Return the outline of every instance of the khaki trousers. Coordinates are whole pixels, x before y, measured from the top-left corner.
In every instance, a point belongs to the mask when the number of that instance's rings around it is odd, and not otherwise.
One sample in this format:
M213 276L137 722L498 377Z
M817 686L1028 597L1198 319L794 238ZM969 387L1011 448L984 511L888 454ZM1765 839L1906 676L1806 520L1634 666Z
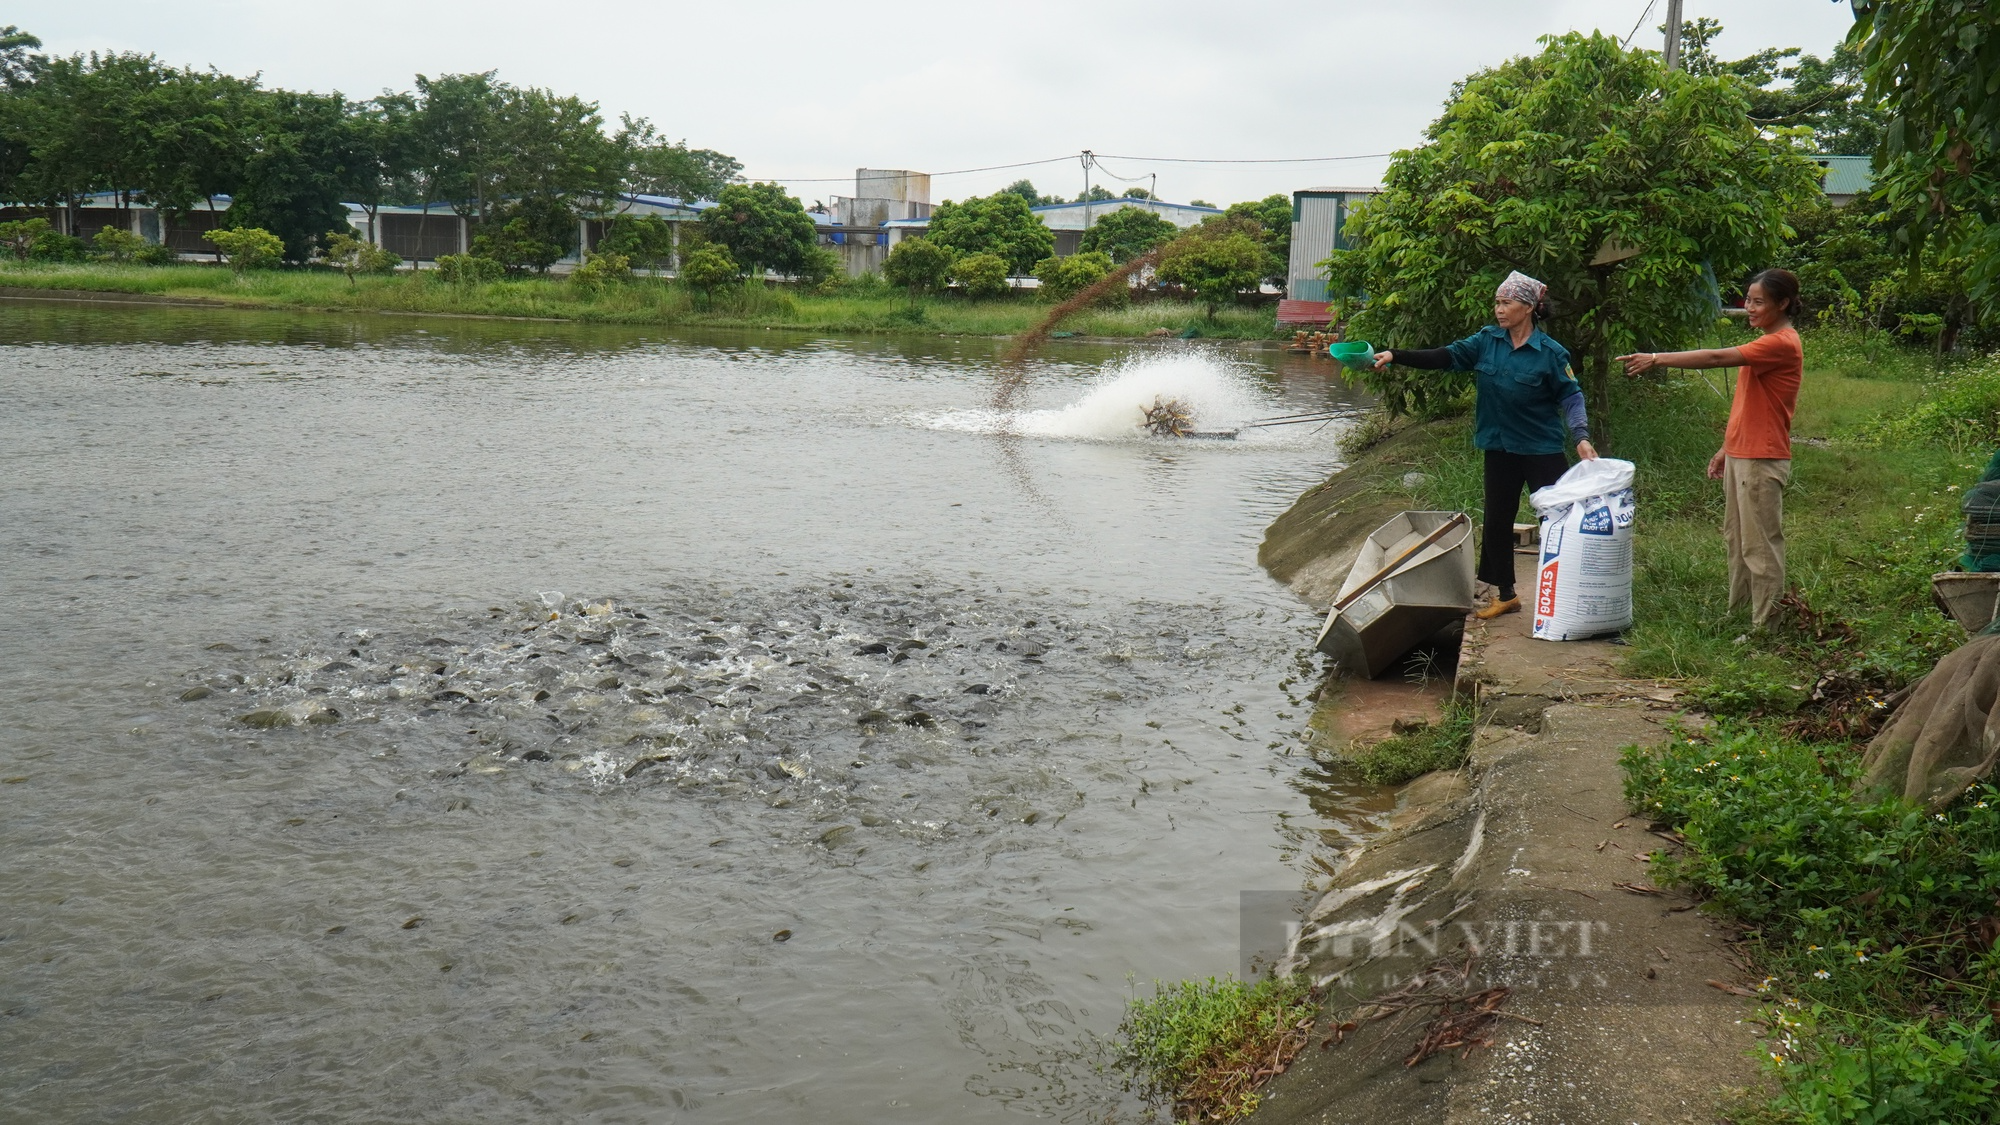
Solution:
M1791 459L1754 459L1726 456L1723 478L1726 507L1724 531L1727 544L1729 583L1729 609L1733 612L1746 606L1750 611L1753 625L1766 625L1785 589L1785 557L1783 527L1783 493L1791 474Z

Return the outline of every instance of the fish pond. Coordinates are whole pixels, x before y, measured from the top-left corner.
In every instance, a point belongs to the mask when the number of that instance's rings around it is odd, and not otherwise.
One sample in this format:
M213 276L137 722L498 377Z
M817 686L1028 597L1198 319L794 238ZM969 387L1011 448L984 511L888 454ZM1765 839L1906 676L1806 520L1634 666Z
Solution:
M694 335L541 323L361 318L15 301L0 304L0 657L6 683L0 774L0 1083L10 1115L25 1120L773 1121L1097 1120L1132 1107L1099 1062L1128 997L1157 980L1241 972L1243 891L1302 904L1316 865L1380 824L1387 795L1320 771L1303 751L1321 660L1310 652L1317 617L1256 567L1262 528L1335 465L1342 423L1249 431L1233 442L1147 438L1136 423L1157 396L1182 399L1205 429L1261 416L1365 406L1323 360L1196 342L1050 345L1008 414L994 411L998 342L954 339L838 340L769 332Z

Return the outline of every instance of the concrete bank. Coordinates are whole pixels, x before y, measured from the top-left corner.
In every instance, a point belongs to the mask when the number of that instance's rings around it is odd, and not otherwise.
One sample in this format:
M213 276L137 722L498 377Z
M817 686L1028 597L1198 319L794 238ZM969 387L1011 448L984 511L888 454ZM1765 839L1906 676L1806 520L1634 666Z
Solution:
M1558 644L1531 640L1527 614L1469 623L1457 686L1477 698L1483 718L1466 769L1423 777L1405 788L1393 827L1345 865L1310 907L1284 967L1311 974L1329 993L1312 1046L1268 1087L1256 1119L1268 1123L1403 1122L1710 1122L1759 1083L1754 1001L1710 984L1755 988L1730 948L1731 931L1679 893L1654 887L1646 856L1677 846L1628 813L1617 759L1622 746L1661 741L1679 711L1672 689L1619 676L1619 649L1608 642ZM1286 569L1283 578L1310 598L1345 571L1357 539L1399 505L1393 439L1357 460L1355 478L1336 478L1305 496L1273 525L1266 552ZM1441 998L1482 994L1490 1007L1496 987L1508 989L1495 1017L1461 1019L1462 1033L1430 1036L1455 1045L1406 1066L1433 1024ZM1517 555L1522 587L1531 589L1532 558Z

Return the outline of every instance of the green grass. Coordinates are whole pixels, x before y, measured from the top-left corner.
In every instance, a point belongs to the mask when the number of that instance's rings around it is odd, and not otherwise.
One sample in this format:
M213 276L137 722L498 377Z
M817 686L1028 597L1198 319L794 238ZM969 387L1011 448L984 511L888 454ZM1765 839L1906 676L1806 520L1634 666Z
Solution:
M1467 760L1476 723L1476 708L1454 700L1446 709L1440 720L1416 730L1347 752L1344 756L1371 784L1400 785L1432 771L1459 769Z
M1171 1103L1176 1120L1234 1120L1255 1111L1260 1101L1258 1072L1295 1056L1308 1040L1317 1003L1305 979L1295 976L1248 983L1229 978L1157 984L1153 999L1133 998L1118 1031L1117 1065L1131 1073L1137 1091L1154 1101Z
M978 302L947 295L914 301L884 286L863 284L825 294L753 283L703 299L675 283L647 278L596 286L579 285L558 277L524 277L468 286L445 282L432 270L360 277L351 285L341 273L320 269L254 270L238 275L223 267L198 264L147 266L100 263L65 265L0 265L0 287L123 293L271 308L544 318L609 323L781 328L844 333L931 333L990 336L1015 335L1037 322L1050 307L1026 292ZM1163 328L1175 336L1191 328L1203 336L1236 339L1268 339L1277 335L1271 309L1250 307L1225 309L1211 322L1195 304L1148 300L1127 307L1086 310L1062 324L1062 330L1087 336L1134 337Z
M1743 948L1765 976L1767 1061L1783 1092L1757 1116L1767 1122L1990 1122L2000 1086L2000 1043L1990 1017L2000 1000L2000 904L2000 790L1979 785L1944 813L1932 815L1896 800L1856 802L1849 788L1860 772L1861 753L1851 744L1813 745L1784 736L1774 725L1725 721L1701 737L1680 733L1662 748L1625 750L1626 796L1636 811L1679 828L1689 846L1684 856L1655 860L1656 877L1688 885L1746 926Z

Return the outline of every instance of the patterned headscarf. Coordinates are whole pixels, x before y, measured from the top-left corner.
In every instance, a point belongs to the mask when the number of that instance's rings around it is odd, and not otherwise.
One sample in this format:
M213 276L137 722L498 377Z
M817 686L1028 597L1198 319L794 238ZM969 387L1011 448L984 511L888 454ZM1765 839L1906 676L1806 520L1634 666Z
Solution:
M1496 297L1511 300L1535 308L1541 305L1547 292L1547 286L1542 282L1527 276L1517 271L1513 271L1500 283L1496 291Z

